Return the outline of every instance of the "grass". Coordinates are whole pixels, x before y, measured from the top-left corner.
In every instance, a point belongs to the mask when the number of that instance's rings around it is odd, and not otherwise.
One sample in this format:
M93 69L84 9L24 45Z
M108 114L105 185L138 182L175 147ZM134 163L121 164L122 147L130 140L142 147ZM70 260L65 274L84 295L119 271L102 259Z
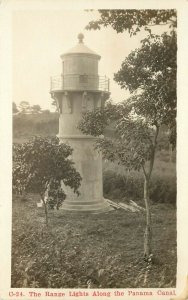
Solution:
M154 258L151 264L146 263L143 259L143 238L145 223L145 217L143 213L133 213L122 210L115 210L109 213L101 214L68 213L61 211L50 211L49 215L50 223L48 230L45 225L44 210L36 207L36 202L39 200L37 195L29 195L28 199L24 201L19 196L14 196L13 205L12 262L12 276L11 287L67 288L86 288L88 280L92 281L95 287L104 288L167 287L175 287L176 281L176 213L174 206L166 204L152 205L153 238L153 250Z

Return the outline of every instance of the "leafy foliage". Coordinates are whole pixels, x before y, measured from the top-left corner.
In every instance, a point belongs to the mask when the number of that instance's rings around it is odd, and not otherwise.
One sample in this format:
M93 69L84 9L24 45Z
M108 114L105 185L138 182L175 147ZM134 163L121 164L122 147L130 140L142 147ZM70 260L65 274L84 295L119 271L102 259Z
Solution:
M176 63L177 49L176 34L174 31L173 34L169 35L165 33L161 36L150 36L142 41L142 47L131 52L122 64L121 68L114 76L115 81L123 88L128 89L133 94L132 98L128 101L128 105L131 105L134 109L136 114L143 117L152 125L159 124L157 125L167 124L170 128L175 125L176 111L176 79L177 61Z
M130 170L132 169L139 170L145 162L149 160L151 156L153 130L147 126L147 125L143 120L137 119L134 120L128 117L129 112L131 116L130 107L126 103L118 104L107 103L106 107L103 108L99 114L99 109L92 112L86 112L83 117L79 125L79 129L83 131L86 134L90 134L96 136L104 134L105 128L108 124L113 124L115 132L114 138L110 138L101 136L96 140L96 148L102 151L104 158L112 161L118 161L119 163L124 165L126 169Z
M52 209L56 208L58 210L61 206L63 202L66 197L66 196L61 186L61 185L60 181L56 180L53 180L50 185L50 188L48 190L48 206L51 210Z
M61 187L61 180L66 185L70 186L78 195L78 189L80 185L81 178L79 173L75 170L73 161L68 158L72 153L73 150L67 144L60 144L58 138L49 138L35 137L27 142L19 145L15 145L13 151L14 155L13 182L13 189L20 191L39 193L45 207L45 213L47 209L45 201L45 192L50 194L46 196L54 196L56 200L54 204L58 207L61 203L60 199L64 198L64 193Z
M100 16L98 20L91 21L86 27L88 29L101 29L102 25L104 27L110 26L118 33L126 31L133 36L143 29L149 31L149 36L142 41L142 47L131 52L122 64L121 69L115 74L114 79L123 88L128 89L133 95L131 101L135 111L139 115L147 119L150 124L160 126L163 124L168 124L170 131L170 141L175 146L176 142L176 138L175 134L176 130L176 75L177 67L176 63L177 49L176 33L177 21L177 15L176 10L172 9L160 10L150 10L152 9L140 10L131 9L129 10L98 10ZM170 33L165 32L160 36L153 34L151 28L160 25L167 25L163 28Z
M21 101L19 105L19 109L21 113L31 112L30 111L31 108L29 102L27 101Z
M95 111L95 113L88 111L84 113L81 121L78 126L79 128L83 133L88 135L99 136L102 134L103 134L104 130L108 123L108 120L104 110L102 110L99 108L98 107ZM87 125L89 126L85 126L85 122ZM97 118L97 123L96 121Z
M173 29L176 25L176 12L174 9L160 10L154 10L150 9L144 10L137 10L133 9L127 10L108 10L102 9L104 10L98 10L100 17L98 20L92 21L86 26L86 29L92 29L96 30L101 28L101 25L105 27L110 26L118 33L122 33L124 31L128 31L129 35L134 35L138 33L142 27L150 32L150 27L156 25L169 25Z
M28 101L21 101L19 105L20 114L21 113L23 114L28 113L30 114L35 113L33 114L39 113L41 112L41 108L40 105L36 104L32 106L31 107Z
M37 105L33 105L31 108L32 112L34 113L38 113L42 110L41 109L40 105L36 104Z

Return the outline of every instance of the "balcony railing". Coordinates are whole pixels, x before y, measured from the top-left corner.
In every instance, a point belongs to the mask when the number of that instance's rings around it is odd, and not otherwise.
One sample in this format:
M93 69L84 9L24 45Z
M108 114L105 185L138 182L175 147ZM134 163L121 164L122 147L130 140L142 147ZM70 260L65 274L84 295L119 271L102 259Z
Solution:
M109 92L109 79L105 76L88 75L84 74L85 75L73 74L66 74L68 75L55 76L51 77L51 91L73 90L81 90L100 91Z

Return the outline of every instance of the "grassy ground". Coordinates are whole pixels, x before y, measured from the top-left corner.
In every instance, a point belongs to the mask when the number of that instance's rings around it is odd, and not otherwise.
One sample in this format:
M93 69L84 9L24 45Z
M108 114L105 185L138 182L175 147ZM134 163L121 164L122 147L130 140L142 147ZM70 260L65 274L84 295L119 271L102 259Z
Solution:
M143 257L143 237L145 222L145 216L141 213L133 213L122 210L117 210L104 214L94 214L66 213L62 211L50 211L50 227L46 229L43 209L36 208L36 203L38 200L36 195L30 195L28 199L24 201L18 197L14 197L13 204L13 224L12 247L12 287L71 288L86 288L88 280L91 280L95 287L118 288L151 287L174 287L176 280L176 212L173 206L166 204L152 205L153 236L153 250L154 258L151 264L144 262Z

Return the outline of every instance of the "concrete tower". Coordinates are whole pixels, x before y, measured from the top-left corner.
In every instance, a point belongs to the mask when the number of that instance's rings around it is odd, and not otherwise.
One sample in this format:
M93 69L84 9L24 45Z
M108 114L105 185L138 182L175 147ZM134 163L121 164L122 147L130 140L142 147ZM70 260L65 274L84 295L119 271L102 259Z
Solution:
M63 186L67 196L62 208L63 210L78 211L90 211L97 212L109 210L109 206L103 197L102 168L102 159L100 154L93 147L95 140L92 136L87 136L82 134L77 127L83 113L88 110L91 111L98 107L103 106L105 101L109 96L109 80L104 76L102 77L98 75L98 63L101 57L86 46L83 42L84 35L79 33L78 38L79 42L76 46L66 53L61 55L62 63L62 72L61 76L51 77L51 97L56 100L59 111L59 132L58 136L61 142L69 144L74 150L72 157L76 167L82 178L79 198L69 187Z

